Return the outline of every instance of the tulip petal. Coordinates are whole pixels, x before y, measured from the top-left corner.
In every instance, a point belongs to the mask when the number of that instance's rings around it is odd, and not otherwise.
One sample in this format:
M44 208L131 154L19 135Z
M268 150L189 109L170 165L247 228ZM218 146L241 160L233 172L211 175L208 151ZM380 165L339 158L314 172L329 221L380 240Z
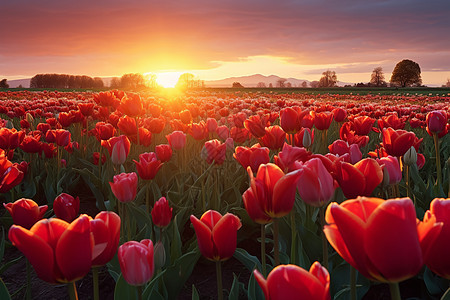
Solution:
M296 298L314 300L324 300L322 292L325 288L319 280L319 279L305 270L295 265L280 265L271 271L267 279L267 285L270 297L268 299L276 300L281 299L283 300Z
M106 249L108 242L109 238L108 229L104 221L99 219L92 219L94 220L90 220L90 229L93 240L92 261L93 261Z
M104 265L112 259L116 252L119 244L121 219L116 213L109 211L101 211L95 218L95 220L99 220L103 221L108 229L108 243L106 248L101 254L101 255L94 259L94 257L92 261L93 266L97 266ZM91 226L92 229L92 223Z
M209 210L203 214L200 219L201 221L202 222L209 227L211 231L212 231L215 226L219 221L222 217L222 215L218 212L214 210Z
M268 216L267 216L263 210L262 210L257 198L256 199L251 188L249 188L243 193L242 197L244 204L246 210L251 219L255 222L259 224L266 224L271 222L273 220Z
M302 170L296 170L285 175L280 179L276 183L273 189L272 210L269 214L272 218L277 218L282 217L288 214L292 210L295 200L295 196L297 184L298 179L301 175Z
M82 215L72 222L66 230L61 236L56 246L56 261L64 277L59 281L66 282L71 282L81 278L87 274L91 268L92 252L92 247L90 233L90 224L89 217L85 215Z
M350 199L359 196L363 195L365 190L366 180L364 174L351 164L343 162L338 166L337 176L337 180L346 198Z
M382 182L383 178L383 173L382 169L378 163L374 159L370 158L366 158L353 165L364 174L365 178L365 188L363 194L358 196L370 196L375 188Z
M25 255L32 265L39 278L50 283L56 283L56 279L54 275L55 262L54 259L54 252L50 245L40 237L31 231L20 226L12 225L9 231L9 235L8 236L12 243Z
M212 260L214 256L214 251L213 246L214 248L212 237L212 233L210 228L204 223L200 220L195 217L196 216L191 215L190 220L194 227L195 232L197 237L197 241L199 249L203 256L207 258Z
M256 269L253 272L255 278L262 290L265 296L265 299L270 299L269 296L269 292L267 284L267 281L260 272Z
M238 217L230 213L227 213L221 218L214 228L212 232L213 241L215 246L217 250L218 259L223 260L230 258L234 253L236 248L237 238L237 230L241 227L241 223Z
M416 225L416 215L414 206L412 202L409 198L387 200L381 204L373 213L368 220L366 238L364 244L367 255L385 279L391 282L398 282L411 277L418 273L423 264L422 252L419 241Z

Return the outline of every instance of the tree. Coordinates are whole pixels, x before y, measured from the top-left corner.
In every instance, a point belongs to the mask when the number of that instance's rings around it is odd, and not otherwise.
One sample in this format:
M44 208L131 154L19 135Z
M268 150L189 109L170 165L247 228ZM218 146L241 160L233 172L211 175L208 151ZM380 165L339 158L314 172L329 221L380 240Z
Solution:
M232 88L244 88L244 87L241 83L237 82L233 82L232 84Z
M311 88L315 88L319 87L319 81L311 81L310 84Z
M258 82L257 87L258 88L266 88L266 84L263 82Z
M110 88L114 89L119 88L120 88L120 83L121 85L120 78L118 77L114 77L112 78L111 79L110 84Z
M419 65L415 62L411 60L406 59L399 62L395 67L392 74L390 81L391 85L397 85L403 87L411 86L414 85L419 86L422 84L421 75L421 70Z
M446 85L445 83L442 87L450 87L450 79L447 79Z
M121 87L127 89L139 89L145 87L145 79L143 75L139 73L131 73L127 74L124 74L121 78Z
M319 87L333 87L336 85L337 81L337 77L335 71L332 71L328 70L322 73L323 76L320 78L319 83Z
M305 81L303 81L301 85L302 88L306 88L307 86L307 82Z
M287 82L286 85L287 88L292 88L292 84L289 82Z
M382 68L383 67L375 67L373 71L371 77L370 84L378 87L383 86L387 86Z
M0 88L9 88L9 84L7 83L7 79L2 79L0 82Z
M176 85L177 87L182 88L192 88L194 84L194 75L190 73L184 73L182 74L181 74Z
M284 78L281 78L277 80L276 85L279 88L284 88L285 86L285 82L288 80Z
M269 83L269 88L273 88L273 84L271 83Z

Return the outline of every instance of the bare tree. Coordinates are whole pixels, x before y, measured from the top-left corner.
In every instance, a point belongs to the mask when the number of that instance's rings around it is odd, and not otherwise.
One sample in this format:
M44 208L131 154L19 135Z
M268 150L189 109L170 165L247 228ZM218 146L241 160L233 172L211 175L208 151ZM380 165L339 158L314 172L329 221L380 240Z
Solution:
M301 83L301 87L304 88L308 87L307 86L307 82L305 81L304 81Z
M257 87L258 88L266 88L266 84L263 82L258 82Z
M387 86L382 68L383 67L375 67L371 75L371 77L370 84L374 85L378 87L383 86Z
M310 84L311 88L315 88L319 87L319 81L311 81Z
M271 83L269 83L269 88L273 88L273 84Z
M447 79L446 85L445 83L443 86L444 87L450 87L450 79Z
M336 85L337 81L337 77L335 71L332 71L328 70L322 73L323 76L320 78L319 83L319 87L333 87Z

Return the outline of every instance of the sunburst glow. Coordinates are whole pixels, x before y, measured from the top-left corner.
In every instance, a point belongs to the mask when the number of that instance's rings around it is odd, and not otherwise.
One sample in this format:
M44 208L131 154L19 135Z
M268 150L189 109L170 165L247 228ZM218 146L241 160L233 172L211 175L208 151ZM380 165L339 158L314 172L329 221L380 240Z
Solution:
M174 88L176 85L180 76L184 72L162 72L160 73L156 73L156 83L160 86L164 87L165 88Z

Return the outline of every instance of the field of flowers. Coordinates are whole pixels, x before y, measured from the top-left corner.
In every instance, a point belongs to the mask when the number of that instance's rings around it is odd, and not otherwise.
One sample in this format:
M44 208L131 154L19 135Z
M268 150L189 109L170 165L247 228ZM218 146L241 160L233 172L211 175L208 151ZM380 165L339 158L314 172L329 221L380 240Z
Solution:
M293 299L293 295L307 299L362 299L383 283L388 285L392 299L401 299L399 283L413 278L419 285L413 299L446 299L450 276L450 144L449 137L450 95L355 95L255 92L193 91L175 95L148 92L134 93L116 90L106 92L10 91L0 92L0 197L4 207L0 213L3 232L0 248L0 276L16 262L3 259L5 249L17 249L26 257L28 284L14 291L8 280L0 281L0 299L8 299L13 295L31 299L30 273L34 271L39 279L55 285L67 284L70 298L77 299L76 282L92 272L93 284L92 299L100 299L98 273L101 267L115 280L114 299L176 299L189 288L189 299L204 299L208 297L197 282L185 287L200 261L215 271L216 277L206 278L218 299ZM222 286L223 265L229 258L247 270L249 275L234 274L226 287Z

